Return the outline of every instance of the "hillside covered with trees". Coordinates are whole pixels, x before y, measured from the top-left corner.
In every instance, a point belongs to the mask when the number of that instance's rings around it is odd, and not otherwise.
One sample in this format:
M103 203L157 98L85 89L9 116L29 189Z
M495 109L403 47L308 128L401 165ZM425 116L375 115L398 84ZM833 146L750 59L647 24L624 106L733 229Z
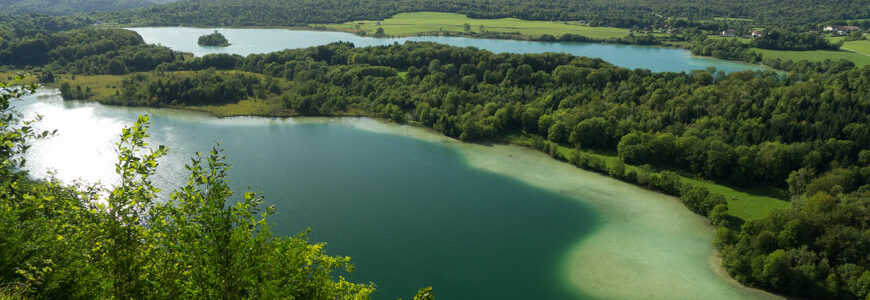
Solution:
M188 0L156 7L113 13L104 18L124 23L147 25L276 26L296 26L314 23L338 23L356 20L381 20L401 12L433 11L465 14L472 18L495 18L512 17L529 20L577 21L584 20L595 26L610 26L626 28L663 24L667 18L708 19L719 17L732 18L749 18L767 25L804 24L835 20L869 18L870 8L863 0L823 1L815 0L761 1L730 1L726 2L677 0L657 1L616 1L594 0L572 1L524 1L512 0L490 1L405 0L397 1L356 1L340 0L318 1L304 0L298 1L258 0L251 1L231 0Z
M158 1L140 0L0 0L0 6L3 10L0 14L16 14L35 13L51 15L69 15L81 13L113 11L149 6L154 4Z

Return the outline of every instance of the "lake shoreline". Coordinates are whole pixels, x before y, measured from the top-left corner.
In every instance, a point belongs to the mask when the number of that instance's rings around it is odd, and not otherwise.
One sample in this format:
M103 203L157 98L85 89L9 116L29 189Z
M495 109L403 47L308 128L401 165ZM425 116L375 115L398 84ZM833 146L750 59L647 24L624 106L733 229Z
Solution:
M616 42L603 39L591 39L587 41L554 41L542 40L537 37L521 35L516 36L505 34L493 35L467 34L449 31L441 32L421 32L409 34L377 36L360 34L360 31L352 30L342 30L338 28L321 28L309 26L193 26L171 26L167 25L151 26L131 26L115 25L106 27L124 29L137 32L133 29L172 28L213 29L217 28L242 30L249 29L271 29L293 31L343 33L350 34L358 38L391 39L424 38L428 37L461 38L477 40L495 40L560 44L576 44L625 46L644 47L657 49L684 50L688 51L687 47L668 43L652 44L646 44L626 42ZM743 65L751 67L781 71L761 64L755 64L739 60L722 59L711 56L694 55L690 51L689 56L706 60L716 60ZM614 63L606 59L607 63ZM581 55L571 54L577 56Z
M158 108L156 109L191 113L202 116L190 120L198 123L208 119L217 120L241 118L243 123L249 123L248 118L259 124L270 119L285 120L292 119L300 123L336 123L358 129L446 144L458 150L473 168L504 175L546 190L567 196L580 203L591 204L605 215L615 214L619 215L626 211L624 205L637 205L632 211L652 209L684 217L656 217L657 213L651 213L641 219L664 220L652 221L658 227L647 228L647 234L660 231L664 236L673 238L673 230L683 231L689 229L691 238L698 247L689 247L695 258L682 262L699 274L707 274L710 261L715 252L710 251L711 227L703 217L691 213L680 201L675 198L593 172L547 157L545 153L525 146L494 141L489 144L463 142L443 135L431 129L413 124L397 124L382 119L365 116L318 116L272 117L247 116L217 117L202 111L180 108ZM590 235L584 235L574 244L584 249L599 247L601 238L605 238L605 245L609 245L607 234L598 233L597 229ZM586 260L578 260L577 252L566 249L567 259L557 265L562 269L576 269L577 264ZM600 272L591 277L579 277L601 280L622 274L617 268L597 268ZM604 229L611 233L619 233L637 226L625 226L612 220L604 222ZM639 248L641 257L648 252L657 253L668 252L666 248L660 249L653 243ZM576 278L566 283L582 297L585 289L591 288L588 282L578 286ZM612 286L593 290L595 292L616 295L618 290ZM748 287L738 285L727 289L731 295L742 294L741 290ZM146 112L153 107L105 105L109 107L127 107ZM653 288L654 284L642 284L638 288L656 290L668 294L673 293ZM683 283L677 284L693 293L705 293ZM722 289L724 283L702 281ZM605 256L617 252L613 249L598 252ZM642 199L651 198L655 201L640 201L629 195L637 195ZM98 101L68 101L87 105ZM720 280L733 280L725 274L719 273ZM628 222L644 224L651 221L634 221L632 217ZM665 273L674 272L674 266L663 269ZM590 187L586 180L601 182ZM604 198L622 199L614 202ZM168 112L172 116L178 113ZM697 255L704 255L702 260ZM685 238L681 233L679 239Z

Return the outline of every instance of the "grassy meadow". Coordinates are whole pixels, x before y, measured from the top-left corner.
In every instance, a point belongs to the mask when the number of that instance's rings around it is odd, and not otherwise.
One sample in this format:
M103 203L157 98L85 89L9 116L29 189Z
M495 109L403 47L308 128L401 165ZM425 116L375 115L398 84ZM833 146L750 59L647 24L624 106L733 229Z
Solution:
M752 39L738 36L733 37L729 37L723 36L716 34L718 35L708 35L709 40L710 39L719 40L728 40L735 39L743 43L747 44L752 41Z
M827 60L825 59L836 60L844 59L854 62L858 67L870 64L870 40L864 40L860 41L849 41L845 42L839 51L823 50L799 51L791 51L771 50L756 48L752 48L752 50L761 53L764 58L769 59L778 58L782 60L792 60L796 61L805 60L814 62ZM744 43L749 43L753 39L741 37L723 37L719 35L709 35L708 38L715 39L735 39ZM836 43L846 38L845 37L830 37L827 39L834 43ZM869 34L864 36L870 36Z
M845 42L841 48L842 49L863 54L869 56L870 56L870 40L862 40L860 41L849 41Z
M787 209L792 206L785 191L771 187L748 189L735 188L715 183L710 181L693 178L682 172L677 172L683 183L688 183L698 185L705 187L712 193L722 194L727 200L730 213L734 216L744 220L754 220L764 218L771 212L778 209ZM618 161L618 157L612 154L607 153L603 153L587 150L580 150L581 152L601 159L610 167ZM510 143L524 145L528 145L530 140L528 138L517 136L513 136L506 140ZM571 153L574 149L562 146L559 146L558 153L564 157L570 157ZM626 165L626 170L633 170L640 173L641 168L637 166Z
M784 60L793 60L798 61L802 60L813 61L823 61L827 59L834 60L844 59L854 62L858 67L870 64L870 55L844 50L835 51L827 50L797 51L785 51L761 49L754 48L754 50L762 54L765 59L778 58Z
M696 179L683 176L682 178L684 183L689 183L705 187L712 193L722 194L727 200L729 209L729 213L744 220L754 220L764 218L773 210L791 208L791 203L785 199L788 197L785 191L770 187L747 189L740 189L718 184L707 180Z
M466 32L464 24L469 24L470 32L480 33L483 25L483 31L532 36L539 36L545 34L560 36L567 33L575 34L597 39L619 38L628 36L628 29L609 27L592 27L581 24L568 22L532 21L513 18L491 19L473 19L461 14L429 12L417 12L415 13L401 13L382 21L368 20L353 21L340 24L321 24L311 25L315 27L324 26L331 29L346 31L363 31L368 35L374 35L379 27L383 28L385 35L394 36L406 36L438 32Z
M7 83L11 83L20 75L23 83L27 83L36 82L37 80L35 75L20 71L2 71L0 74L0 81Z

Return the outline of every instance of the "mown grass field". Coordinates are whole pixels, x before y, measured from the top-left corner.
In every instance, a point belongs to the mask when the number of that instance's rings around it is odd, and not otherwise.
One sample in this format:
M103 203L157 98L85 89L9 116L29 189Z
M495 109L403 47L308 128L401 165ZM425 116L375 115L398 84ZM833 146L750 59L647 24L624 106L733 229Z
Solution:
M708 38L711 39L721 39L728 40L735 39L743 43L748 43L753 39L741 37L727 37L723 36L716 34L718 35L708 35Z
M273 99L246 99L235 103L220 105L190 106L183 107L183 109L205 112L218 117L243 116L288 116L279 102Z
M870 55L870 33L864 33L863 36L869 40L853 41L845 41L841 48L842 49L867 55ZM834 36L826 38L833 43L836 43L846 39L848 36Z
M726 21L736 21L749 22L753 21L753 19L743 18L739 18L721 17L715 17L714 20L719 21L725 20Z
M103 99L114 96L115 92L121 90L122 80L126 77L122 75L68 75L56 75L55 82L46 85L50 87L58 88L65 82L69 83L71 87L80 86L83 90L89 87L94 94L96 99Z
M530 21L513 18L491 19L473 19L461 14L428 12L417 12L415 13L401 13L380 22L372 20L364 20L347 22L342 24L317 24L311 26L324 26L332 29L348 31L363 30L368 35L374 35L379 27L383 28L385 35L394 36L406 36L436 32L465 32L465 24L470 24L470 31L480 33L481 25L486 32L515 33L528 36L539 36L545 34L560 36L567 33L575 34L597 39L621 38L628 35L628 29L609 27L592 27L580 24L544 21Z
M843 46L841 46L841 49L847 50L860 53L865 55L870 56L870 40L862 40L860 41L850 41L844 42Z
M722 194L727 200L730 214L745 220L752 220L764 218L771 212L778 209L787 209L791 207L791 203L785 199L788 197L784 191L769 187L752 189L738 189L714 183L706 180L701 180L682 176L683 182L689 183L706 187L712 193Z
M854 62L858 67L870 64L870 40L864 40L860 41L851 41L845 42L839 51L822 50L802 51L785 51L751 48L761 54L766 59L778 58L784 60L793 60L797 61L804 60L816 62L817 61L823 61L827 59L834 60L845 59ZM752 39L740 37L724 37L717 35L709 35L708 38L715 39L736 39L741 42L746 43L750 43ZM829 42L837 43L846 37L828 37Z
M787 209L791 207L791 203L787 200L787 196L784 191L771 187L748 189L743 189L735 188L719 184L709 181L692 178L678 172L682 182L704 186L712 193L722 194L727 200L730 213L734 216L747 221L764 218L773 211L779 209ZM606 162L609 168L618 161L618 157L614 155L599 153L593 151L581 150L582 152L599 158ZM564 157L568 157L573 149L562 146L559 146L558 152ZM514 136L507 139L514 143L523 144L528 141L521 137ZM641 168L637 166L626 165L626 170L633 170L640 173Z
M870 55L844 50L837 51L823 50L801 51L785 51L771 50L752 48L763 55L764 59L777 58L784 60L793 60L798 61L802 60L813 61L823 61L826 59L834 60L845 59L853 62L858 66L870 65Z
M22 83L28 83L35 82L37 79L35 75L21 72L22 71L4 71L0 73L0 81L8 84L12 84L20 74L22 77Z

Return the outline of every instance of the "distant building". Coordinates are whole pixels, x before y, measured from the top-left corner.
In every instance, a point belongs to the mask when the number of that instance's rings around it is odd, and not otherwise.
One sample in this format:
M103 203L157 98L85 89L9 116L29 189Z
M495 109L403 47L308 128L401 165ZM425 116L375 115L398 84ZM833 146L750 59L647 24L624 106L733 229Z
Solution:
M762 31L757 30L753 31L752 31L751 35L753 39L754 38L762 37L766 34Z
M721 32L721 36L726 37L734 37L736 35L734 30L733 29L729 29Z
M826 32L831 32L835 33L839 35L845 35L850 33L854 31L860 31L861 29L860 27L856 26L838 26L828 25L830 26L826 26L822 29Z

